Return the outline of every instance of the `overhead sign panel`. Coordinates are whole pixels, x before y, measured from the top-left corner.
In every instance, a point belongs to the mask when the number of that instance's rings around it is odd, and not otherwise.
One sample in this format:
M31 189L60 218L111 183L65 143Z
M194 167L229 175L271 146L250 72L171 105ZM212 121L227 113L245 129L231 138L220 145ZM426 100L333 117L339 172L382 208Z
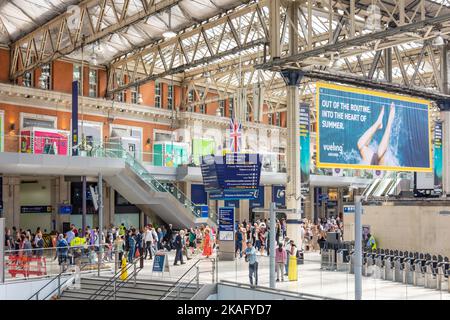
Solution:
M429 114L430 105L429 101L391 94L317 82L316 86L317 126L317 166L323 168L338 168L390 170L428 172L432 171L432 161L430 125Z
M208 156L202 157L202 163L201 168L205 189L209 194L210 199L217 200L229 200L252 199L258 197L258 189L260 181L261 169L261 156L258 154L243 154L231 153L224 156Z

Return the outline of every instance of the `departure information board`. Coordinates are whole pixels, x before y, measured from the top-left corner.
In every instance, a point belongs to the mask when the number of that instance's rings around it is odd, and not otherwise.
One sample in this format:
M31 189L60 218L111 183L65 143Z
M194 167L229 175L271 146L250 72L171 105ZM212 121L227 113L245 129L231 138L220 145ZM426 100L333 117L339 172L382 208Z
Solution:
M229 200L252 199L256 197L260 181L261 169L261 155L257 154L244 154L232 153L224 156L208 156L202 157L202 163L201 167L205 190L210 194L210 199L219 200Z

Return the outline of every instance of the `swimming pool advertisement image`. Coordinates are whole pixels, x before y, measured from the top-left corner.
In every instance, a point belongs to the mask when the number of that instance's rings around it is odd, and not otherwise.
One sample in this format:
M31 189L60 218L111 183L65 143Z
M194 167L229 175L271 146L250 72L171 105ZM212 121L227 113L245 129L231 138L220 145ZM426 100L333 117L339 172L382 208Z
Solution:
M324 83L316 83L317 129L317 166L323 168L340 168L432 172L432 158L430 124L429 113L430 105L429 101L381 92L360 89Z
M442 193L442 166L443 162L442 141L442 122L435 122L434 139L434 190L439 193Z

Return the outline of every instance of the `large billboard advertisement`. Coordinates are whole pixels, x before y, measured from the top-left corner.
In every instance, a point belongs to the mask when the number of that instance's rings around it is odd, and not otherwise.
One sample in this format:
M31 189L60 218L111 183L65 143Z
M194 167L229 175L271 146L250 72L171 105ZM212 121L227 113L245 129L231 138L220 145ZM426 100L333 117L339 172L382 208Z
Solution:
M317 131L317 166L324 168L341 168L432 172L432 159L429 111L431 102L403 96L324 83L316 83Z

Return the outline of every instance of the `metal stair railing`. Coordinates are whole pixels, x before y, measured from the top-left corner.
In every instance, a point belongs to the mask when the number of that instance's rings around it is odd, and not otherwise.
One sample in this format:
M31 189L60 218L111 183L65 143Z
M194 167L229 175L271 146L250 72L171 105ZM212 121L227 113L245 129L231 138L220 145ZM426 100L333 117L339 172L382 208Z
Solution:
M176 299L180 299L181 294L191 285L194 280L196 281L196 286L197 292L200 288L200 273L199 264L203 262L208 261L212 262L212 282L215 283L217 267L217 260L213 258L211 259L200 259L195 262L166 292L159 300L166 300L170 297L172 293L176 291ZM187 282L183 283L182 280L188 277L187 276L195 267L195 275Z
M126 266L124 270L121 269L117 272L102 285L90 296L88 300L96 300L95 298L99 296L102 293L109 290L110 285L113 285L112 292L114 296L115 296L118 290L117 289L117 280L121 277L124 272L127 272L127 278L122 281L130 280L129 279L133 276L135 283L137 274L141 269L140 267L138 272L136 269L136 265L137 261L141 259L140 257L135 259L131 263ZM128 274L128 270L132 267L134 269L132 273ZM109 292L108 294L104 296L102 300L110 296ZM120 285L119 289L122 287Z
M165 192L170 193L173 197L193 214L197 218L201 216L200 209L195 209L195 204L178 188L174 185L170 186L165 185L160 182L146 169L142 163L126 150L123 147L120 143L114 142L105 142L102 153L107 157L124 159L132 171L137 175L152 189L158 192Z
M119 290L123 287L133 278L134 280L134 285L136 288L136 280L138 273L143 269L141 268L136 268L136 261L141 258L138 258L134 261L133 266L134 264L134 269L132 273L128 275L127 276L126 278L122 280L122 278L118 285L117 283L117 279L116 277L113 283L113 287L111 291L102 298L102 300L106 300L110 298L110 297L114 297L114 301L115 300L117 299L116 295Z
M66 284L68 280L63 283L61 283L61 277L64 275L71 275L74 273L70 273L66 271L68 270L64 270L64 266L63 269L59 274L54 277L47 283L29 298L28 299L28 300L32 300L35 296L37 301L38 299L39 301L39 296L42 291L55 281L58 281L58 285L57 288L52 291L46 296L41 300L45 300L49 297L54 294L55 291L58 291L57 295L58 299L61 295L61 287ZM89 266L97 265L98 267L98 272L100 272L100 265L102 264L96 263L86 263L80 267L80 272L82 271ZM94 270L91 271L94 272Z

